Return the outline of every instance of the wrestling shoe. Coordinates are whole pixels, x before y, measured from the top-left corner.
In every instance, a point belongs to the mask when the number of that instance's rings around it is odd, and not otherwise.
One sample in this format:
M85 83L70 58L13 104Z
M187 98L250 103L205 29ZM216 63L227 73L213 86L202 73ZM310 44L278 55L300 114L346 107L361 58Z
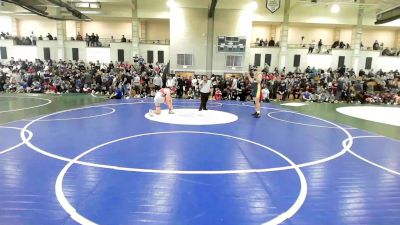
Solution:
M258 113L257 113L253 116L256 118L260 118L262 116Z
M154 110L150 109L149 112L149 114L151 117L154 116Z
M175 114L175 112L173 111L169 111L169 114Z

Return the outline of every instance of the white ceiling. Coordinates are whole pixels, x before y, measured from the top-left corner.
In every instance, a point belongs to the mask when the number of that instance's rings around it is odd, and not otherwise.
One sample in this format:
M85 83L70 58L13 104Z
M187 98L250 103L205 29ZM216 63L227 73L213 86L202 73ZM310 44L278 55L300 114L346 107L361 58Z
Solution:
M84 9L84 11L93 11L97 14L86 14L90 17L96 19L124 19L129 20L132 16L132 9L137 8L139 18L150 19L169 19L169 9L166 4L168 0L137 0L137 6L133 5L132 0L72 0L74 2L88 2L92 1L101 3L101 9L97 10L88 10ZM382 10L388 9L400 4L400 0L318 0L318 3L311 3L311 0L291 0L291 13L293 10L293 15L302 14L307 15L310 10L323 10L335 3L338 3L346 12L357 14L358 6L361 5L366 8L365 11L370 20L375 19L375 13ZM257 1L259 9L256 11L261 17L259 18L266 18L266 21L275 22L280 22L280 17L282 16L282 12L278 11L277 13L266 16L268 12L265 8L265 4L266 0L218 0L217 9L242 9L252 1ZM181 7L200 8L208 8L211 3L211 0L175 0L176 4ZM12 15L17 17L25 17L20 14L29 12L13 4L5 3L5 6L0 6L0 15ZM285 0L281 0L281 8L283 8ZM275 19L269 20L267 19L271 17L275 17ZM64 0L64 2L69 2L70 0ZM393 26L397 26L396 22Z

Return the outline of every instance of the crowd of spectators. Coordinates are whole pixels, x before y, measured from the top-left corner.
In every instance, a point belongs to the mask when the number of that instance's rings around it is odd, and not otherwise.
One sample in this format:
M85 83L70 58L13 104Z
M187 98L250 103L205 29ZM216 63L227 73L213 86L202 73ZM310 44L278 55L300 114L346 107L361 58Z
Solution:
M38 38L32 30L30 36L23 37L25 36L20 37L18 36L13 36L8 33L0 32L0 39L7 40L14 40L15 44L18 45L36 45L38 39L39 40L57 40L57 37L53 37L49 32L44 38L41 34Z
M263 38L257 38L256 41L256 46L261 47L279 47L279 42L275 42L273 38L272 38L268 41L266 37L265 41Z
M158 89L165 86L176 90L176 98L194 99L199 97L199 82L202 76L185 77L170 75L164 73L164 64L146 64L143 58L138 57L133 64L118 62L111 62L107 64L98 62L86 64L82 61L77 62L67 61L54 61L50 60L45 62L38 59L33 62L12 59L6 64L0 66L0 92L35 93L95 93L118 98L127 97L153 97ZM335 70L329 69L325 71L320 69L307 67L304 72L297 68L292 72L286 72L286 69L280 70L276 68L272 71L267 64L262 70L263 74L262 89L263 101L276 101L297 100L319 102L331 102L399 104L400 75L398 70L385 72L380 70L376 72L372 70L367 73L362 70L357 74L351 69L341 68ZM227 77L212 75L212 98L218 100L230 100L251 101L251 85L246 76L234 77ZM254 72L256 67L249 71Z

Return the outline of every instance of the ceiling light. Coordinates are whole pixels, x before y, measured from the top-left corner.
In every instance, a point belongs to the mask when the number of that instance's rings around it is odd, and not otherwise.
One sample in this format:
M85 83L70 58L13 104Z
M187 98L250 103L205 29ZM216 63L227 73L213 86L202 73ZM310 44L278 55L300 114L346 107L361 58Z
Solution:
M176 4L174 0L168 0L167 3L166 3L169 8L172 8L176 6Z
M338 13L340 10L340 6L337 4L333 4L330 10L331 10L332 13Z
M102 12L96 11L80 11L81 13L86 14L99 14Z
M247 7L249 10L253 10L253 11L257 9L258 7L258 5L256 1L253 1L249 3Z

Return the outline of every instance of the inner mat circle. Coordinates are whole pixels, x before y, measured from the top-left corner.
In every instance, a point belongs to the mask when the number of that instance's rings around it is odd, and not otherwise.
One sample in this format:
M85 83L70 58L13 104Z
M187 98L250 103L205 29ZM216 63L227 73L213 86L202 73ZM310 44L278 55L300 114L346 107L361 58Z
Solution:
M200 111L197 109L174 109L174 114L169 114L169 110L162 110L160 115L150 115L149 113L145 114L145 118L154 121L164 123L183 125L209 125L224 124L233 122L238 120L238 116L234 114L226 112L214 110L206 110Z

